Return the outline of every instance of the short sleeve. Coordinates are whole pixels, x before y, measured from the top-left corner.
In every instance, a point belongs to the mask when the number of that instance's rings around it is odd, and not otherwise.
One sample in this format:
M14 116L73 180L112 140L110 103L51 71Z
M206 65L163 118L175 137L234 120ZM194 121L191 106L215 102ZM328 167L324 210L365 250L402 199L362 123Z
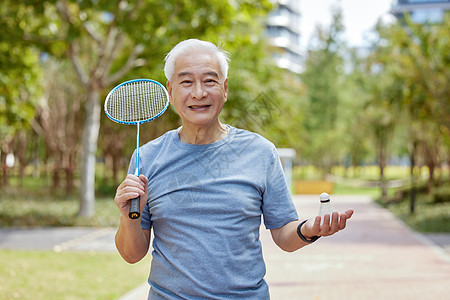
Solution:
M148 202L147 202L146 206L145 206L141 215L141 228L144 229L151 230L152 226L151 215L149 211L149 207Z
M275 147L273 147L271 158L266 173L266 187L263 196L263 202L262 207L264 224L267 229L274 229L282 227L287 224L298 219L298 215L293 202L283 171L280 159L277 151Z

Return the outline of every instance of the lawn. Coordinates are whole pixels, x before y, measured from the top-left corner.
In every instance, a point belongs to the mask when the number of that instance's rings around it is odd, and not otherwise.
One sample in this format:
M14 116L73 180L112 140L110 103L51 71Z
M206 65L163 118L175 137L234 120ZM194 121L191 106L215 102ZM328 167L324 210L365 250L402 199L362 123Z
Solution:
M0 250L0 259L2 266L0 270L0 299L43 299L47 300L58 299L116 299L145 282L149 273L150 259L149 255L142 261L134 265L127 264L118 253L81 252L24 251Z
M373 199L377 198L381 196L381 190L378 188L355 187L341 184L336 184L334 185L333 194L336 195L370 195Z
M52 188L49 179L42 177L37 179L26 176L21 187L17 182L17 177L12 177L10 181L10 185L2 188L0 195L0 227L27 227L68 226L112 227L117 227L120 213L114 202L115 186L98 184L96 189L95 214L92 218L82 218L78 216L79 204L79 198L77 194L66 195L62 188Z
M450 201L439 203L435 203L432 196L422 193L417 195L415 203L415 212L411 215L410 208L411 203L409 198L405 198L399 201L385 203L377 201L383 206L390 210L393 214L403 221L407 225L416 231L426 233L450 233Z
M90 218L82 218L77 215L79 207L79 200L73 196L62 198L57 198L51 195L47 197L19 196L5 196L0 195L0 227L40 227L73 226L108 227L117 227L120 213L113 200L113 197L102 196L97 198L95 204L95 215Z

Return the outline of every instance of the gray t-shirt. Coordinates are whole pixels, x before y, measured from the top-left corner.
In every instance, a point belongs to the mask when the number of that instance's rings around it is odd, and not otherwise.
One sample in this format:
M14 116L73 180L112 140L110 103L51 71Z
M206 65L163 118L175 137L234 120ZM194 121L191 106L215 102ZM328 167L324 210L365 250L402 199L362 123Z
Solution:
M277 151L273 144L258 134L228 126L229 132L226 138L215 143L204 145L185 144L180 141L177 130L170 131L140 148L140 172L149 178L149 197L142 215L141 226L145 229L154 229L153 256L149 280L151 287L148 299L269 299L268 287L263 278L266 272L259 235L262 214L267 229L279 228L299 218L297 214L286 183ZM132 158L129 172L134 173L134 158Z

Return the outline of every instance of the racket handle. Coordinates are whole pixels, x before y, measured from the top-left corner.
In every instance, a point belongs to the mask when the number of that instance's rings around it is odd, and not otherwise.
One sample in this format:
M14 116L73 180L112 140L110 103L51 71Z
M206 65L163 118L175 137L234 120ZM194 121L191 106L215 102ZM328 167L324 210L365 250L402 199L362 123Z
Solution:
M140 197L138 196L139 197L130 200L130 204L129 217L131 219L138 219L140 216Z

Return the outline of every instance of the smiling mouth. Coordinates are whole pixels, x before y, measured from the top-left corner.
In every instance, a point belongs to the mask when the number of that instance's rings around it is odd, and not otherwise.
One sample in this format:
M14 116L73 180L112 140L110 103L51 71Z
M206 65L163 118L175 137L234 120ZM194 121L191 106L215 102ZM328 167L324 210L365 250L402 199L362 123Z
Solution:
M209 107L211 107L211 105L192 105L187 107L190 109L194 109L192 110L201 109L205 109Z

